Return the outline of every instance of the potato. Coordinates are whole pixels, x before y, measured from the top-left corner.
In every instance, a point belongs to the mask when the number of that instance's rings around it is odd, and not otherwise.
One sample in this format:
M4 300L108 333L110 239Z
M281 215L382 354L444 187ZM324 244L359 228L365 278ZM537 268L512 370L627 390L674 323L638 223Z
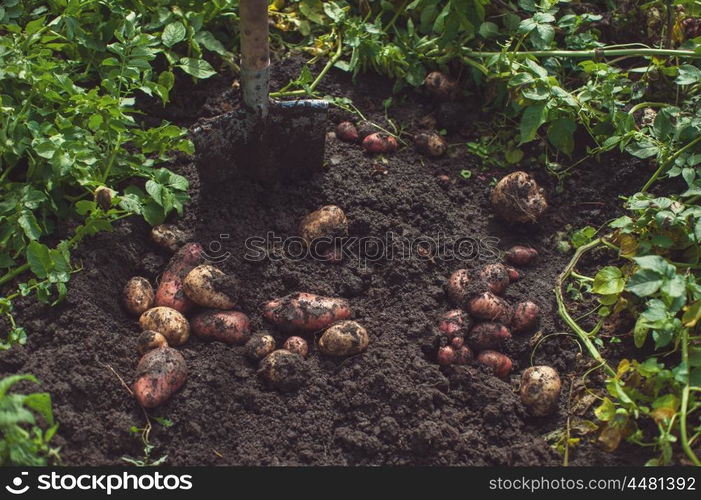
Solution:
M516 269L511 267L507 267L506 269L509 277L510 282L515 282L519 280L520 278L520 273Z
M126 309L133 315L139 315L154 306L154 292L152 286L146 278L140 277L132 277L126 284L123 290L123 302Z
M328 328L322 335L319 340L319 347L322 353L333 356L348 356L358 354L366 350L369 343L369 337L366 329L354 321L341 321Z
M113 196L115 192L109 188L104 186L100 186L95 190L93 194L95 203L99 206L102 210L107 211L111 208Z
M159 306L148 310L140 316L139 323L142 330L151 330L161 333L166 339L169 345L174 346L182 345L187 342L190 334L190 326L186 318L179 312L171 308Z
M468 314L458 308L447 312L441 316L439 324L439 329L444 336L450 339L458 336L462 337L470 329L472 322Z
M470 273L467 269L458 269L451 274L448 282L447 289L448 297L455 306L461 307L465 307L472 293L470 285L471 282Z
M561 390L561 380L556 370L548 366L533 366L524 371L521 378L520 395L522 402L532 416L545 416L552 413L556 410Z
M299 235L309 244L319 238L333 238L346 236L348 233L348 220L342 209L334 205L327 205L305 216L301 221L299 227Z
M196 315L191 322L191 326L194 333L200 338L217 340L228 344L243 345L251 338L250 323L248 316L241 312L233 311L209 310Z
M155 306L160 306L169 307L183 313L191 309L194 305L192 301L185 295L183 288L183 281L189 272L200 263L203 255L203 247L198 243L187 243L181 247L171 259L166 269L162 274L159 286L156 293L155 302Z
M133 391L138 403L145 408L153 408L162 404L181 388L187 378L187 368L183 356L175 349L168 347L162 347L146 353L139 362L136 371L136 380L133 386Z
M436 99L441 100L450 100L455 98L458 90L457 82L450 77L439 71L435 71L428 74L423 82L426 89L429 94Z
M464 337L458 336L454 337L450 340L450 346L454 348L455 349L461 349L464 345Z
M442 156L446 153L448 145L446 140L440 135L436 133L424 133L415 134L414 141L414 145L419 153L432 157L438 157Z
M298 336L291 336L285 341L282 348L291 352L296 353L305 358L307 357L308 353L308 345L306 341L302 338Z
M480 353L477 358L477 362L491 368L496 376L500 378L506 378L510 373L512 369L512 362L509 357L501 353L491 350L487 350Z
M351 310L347 301L339 298L326 297L308 293L298 292L269 302L265 305L263 314L266 319L285 331L302 331L311 332L327 328L335 322L348 319L351 315Z
M217 268L211 265L205 264L196 267L189 272L183 281L183 289L187 297L200 306L216 309L230 309L235 306L237 299L239 286L237 280L233 277L227 275Z
M502 178L495 186L490 197L491 204L496 213L509 222L517 222L521 223L536 222L548 207L543 190L530 175L522 171L516 171Z
M169 347L166 338L161 333L150 330L145 330L137 338L137 351L142 355L151 350L162 347Z
M358 130L352 122L346 121L338 124L335 131L337 137L341 140L345 142L351 142L353 143L358 142L359 138Z
M480 273L480 277L486 284L488 290L497 295L503 294L511 280L510 280L507 267L499 263L489 264L484 267Z
M298 389L306 381L306 369L303 358L298 354L282 349L273 352L264 358L260 363L258 373L269 385L279 390L286 392Z
M368 136L376 132L377 132L377 128L370 122L366 121L362 121L357 124L357 130L359 138L361 142Z
M438 364L442 366L446 366L451 365L455 362L456 354L455 349L451 346L446 346L438 348L437 358Z
M510 324L512 319L513 313L512 307L503 299L495 295L491 292L484 292L471 299L467 305L467 310L473 317L478 319L492 321L504 324Z
M265 357L271 353L276 349L276 341L270 334L256 334L248 340L248 341L245 345L245 354L250 358L257 361Z
M491 322L478 323L471 330L468 337L468 344L478 351L498 349L502 346L505 341L511 338L510 330L502 324Z
M512 330L516 333L521 333L535 329L538 323L540 315L540 310L537 304L530 301L524 301L516 305L511 324Z
M507 250L505 254L506 261L513 265L526 267L530 265L538 258L538 253L536 249L524 246L516 245Z
M454 365L465 365L474 359L473 354L471 350L468 346L463 345L458 348L455 348L455 356Z
M157 245L171 252L175 252L187 242L188 238L187 233L170 224L161 224L155 226L151 229L150 236L151 240Z
M380 132L376 132L369 135L363 139L362 144L366 151L370 153L388 153L396 151L398 145L396 140L393 136Z

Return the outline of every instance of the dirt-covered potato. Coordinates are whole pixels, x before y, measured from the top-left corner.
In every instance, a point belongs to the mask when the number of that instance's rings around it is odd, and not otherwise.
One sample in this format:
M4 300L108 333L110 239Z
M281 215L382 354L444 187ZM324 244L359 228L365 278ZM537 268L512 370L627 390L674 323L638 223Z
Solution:
M358 142L359 138L358 131L356 127L353 123L349 121L345 121L338 124L335 131L337 137L341 140L345 142L349 142L353 143Z
M501 323L507 325L511 323L513 312L512 307L503 299L490 292L485 292L476 296L469 301L467 305L468 312L476 319L486 320Z
M333 238L346 236L348 233L348 220L344 212L340 207L333 205L327 205L305 216L301 221L299 227L299 235L309 244L319 238Z
M148 310L140 316L139 323L142 330L151 330L161 333L166 339L170 346L177 346L182 345L187 342L190 334L190 326L186 318L179 312L171 308L159 306Z
M369 336L367 330L357 322L353 321L341 321L328 328L322 335L319 340L319 348L322 353L332 356L348 356L358 354L366 350L369 343Z
M459 309L455 309L447 312L442 315L439 322L439 330L445 337L450 339L457 336L462 337L468 332L472 324L472 321L467 313Z
M336 322L350 318L351 310L347 301L340 298L328 297L302 292L297 292L269 302L264 306L263 316L269 321L285 331L301 331L312 332L326 328Z
M137 338L137 352L142 355L151 350L162 347L169 347L166 338L161 333L150 330L145 330Z
M123 290L123 302L126 309L133 315L139 315L154 306L154 292L150 283L146 278L140 277L132 277L126 284Z
M209 310L196 315L191 321L192 331L200 338L217 340L228 344L239 345L243 345L251 338L250 321L247 315L241 312L235 311Z
M187 378L187 367L183 356L176 350L169 347L163 347L147 352L139 361L136 371L136 380L133 386L133 391L138 403L145 408L155 408L166 401L181 388Z
M357 124L357 130L359 138L361 142L368 136L376 132L377 132L377 128L370 122L366 121L362 121Z
M265 357L271 353L276 349L276 341L272 335L265 333L260 333L252 336L245 345L244 352L250 358L257 361Z
M440 135L436 133L431 133L421 132L423 133L416 134L414 138L414 145L419 153L432 157L439 157L444 155L447 150L447 141Z
M307 357L309 349L306 340L298 336L292 336L285 340L282 348L291 352L296 353L305 358Z
M468 337L468 342L472 348L478 351L499 349L505 341L511 338L510 330L502 324L491 322L478 323L471 330Z
M436 99L441 100L450 100L455 98L458 90L457 82L452 78L439 71L430 72L425 78L424 83L427 92Z
M512 267L506 267L510 282L515 282L519 280L521 276L520 275L519 271Z
M259 376L271 386L284 392L292 391L298 389L306 380L307 372L303 357L298 354L282 349L273 352L261 360L258 372Z
M467 345L462 345L458 347L454 346L455 352L455 359L453 364L458 365L465 365L474 360L474 356L472 351Z
M171 252L175 252L185 244L189 238L187 233L170 224L160 224L153 227L150 233L151 240L157 245Z
M216 309L230 309L234 307L236 303L238 295L238 281L232 276L227 275L217 268L211 265L205 264L196 267L189 272L183 281L183 289L188 298L200 306Z
M443 346L438 349L437 357L437 361L439 365L444 366L452 365L455 361L456 355L455 349L451 346Z
M530 301L524 301L516 305L511 324L512 331L515 333L520 333L529 331L535 329L538 324L540 315L540 309L537 304Z
M185 295L183 288L183 281L187 274L201 262L203 255L203 247L198 243L187 243L180 248L170 260L166 269L162 274L155 298L155 305L160 306L169 307L183 313L191 309L194 305L192 301Z
M547 208L547 202L544 195L544 191L528 173L521 171L516 171L502 178L496 185L492 191L490 198L493 209L504 219L510 222L528 223L537 221Z
M363 139L362 144L365 150L370 153L388 153L396 151L398 145L396 139L392 136L382 132L376 132L369 135Z
M499 352L490 350L480 352L477 358L477 362L491 368L496 376L500 378L506 378L511 372L513 363L509 357Z
M447 286L447 293L450 300L456 307L465 307L469 299L472 292L470 286L471 282L470 273L467 269L458 269L451 274Z
M438 364L442 366L455 365L465 365L474 359L474 357L471 349L467 346L457 343L457 345L452 345L440 347L438 350L437 357Z
M515 245L505 252L505 258L507 262L513 265L523 267L531 265L538 257L538 253L536 249L529 247L519 245Z
M561 380L556 370L548 366L534 366L527 369L523 372L521 380L520 393L521 400L531 415L536 416L544 416L552 413L556 410L561 390Z
M507 267L499 263L494 264L489 264L484 267L480 273L480 278L486 283L488 290L497 295L502 295L511 281Z
M93 193L95 202L102 210L106 211L110 209L112 204L112 200L115 193L113 190L105 186L99 186Z

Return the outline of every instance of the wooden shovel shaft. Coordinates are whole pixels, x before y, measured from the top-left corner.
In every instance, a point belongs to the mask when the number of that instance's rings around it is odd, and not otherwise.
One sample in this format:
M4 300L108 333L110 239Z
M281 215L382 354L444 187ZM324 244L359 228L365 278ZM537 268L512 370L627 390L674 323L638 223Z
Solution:
M241 70L241 81L244 103L262 116L266 116L268 111L269 73L270 62L269 57L269 51L268 4L267 0L240 0Z

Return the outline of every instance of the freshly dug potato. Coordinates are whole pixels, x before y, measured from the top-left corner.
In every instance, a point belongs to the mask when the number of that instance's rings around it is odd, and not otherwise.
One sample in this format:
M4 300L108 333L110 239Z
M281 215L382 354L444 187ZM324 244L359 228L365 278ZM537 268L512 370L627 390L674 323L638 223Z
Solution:
M388 153L396 151L398 145L396 140L393 136L380 132L376 132L369 135L363 139L362 144L366 151L370 153Z
M512 330L516 333L526 332L534 329L538 323L540 315L540 310L537 304L530 301L524 301L516 305L511 325Z
M561 390L561 380L556 370L548 366L534 366L525 370L522 375L521 381L520 394L521 400L531 415L536 416L544 416L552 413L556 410Z
M516 245L507 250L505 254L505 257L508 263L517 266L529 266L537 259L538 253L536 249L524 246Z
M258 373L269 385L284 392L292 391L297 389L306 381L306 369L303 357L298 354L282 349L273 352L264 358L260 363Z
M515 282L519 280L520 278L520 273L515 269L511 267L507 267L507 271L509 278L510 282Z
M126 309L133 315L139 315L154 306L154 292L152 286L146 278L140 277L132 277L126 284L123 290L123 302Z
M171 259L166 269L162 274L159 286L156 293L155 302L155 306L160 306L169 307L183 313L191 309L194 305L192 301L185 295L183 288L183 281L187 274L201 262L203 254L203 247L198 243L187 243L181 247Z
M501 324L492 322L478 323L470 332L468 339L469 345L478 351L488 350L492 350L500 348L506 340L510 339L511 335L508 328Z
M351 142L353 143L358 142L359 137L357 128L353 123L349 121L345 121L338 124L336 128L336 136L341 140L345 142Z
M457 337L453 337L450 341L450 345L455 349L461 349L464 345L464 337L456 336Z
M472 350L467 346L463 345L458 348L455 348L455 357L454 364L459 365L467 365L470 361L474 360L474 356Z
M334 205L327 205L305 216L301 221L299 227L299 235L309 244L319 238L329 238L342 237L348 235L348 220L342 209Z
M141 333L137 339L137 351L142 355L151 350L162 347L169 347L166 338L161 333L150 330L146 330Z
M415 135L414 140L414 145L419 153L432 157L439 157L444 155L447 150L447 141L440 135L436 133L428 133L424 132Z
M291 336L285 341L282 348L291 352L296 353L305 358L307 357L308 353L308 345L306 341L302 338L298 336Z
M447 289L448 297L455 306L464 307L469 300L471 293L470 285L471 281L470 276L470 272L466 269L458 269L451 274L448 282Z
M458 308L447 312L441 316L439 324L439 329L443 335L450 339L458 336L461 337L470 329L472 322L468 314Z
M151 330L161 333L166 339L169 345L174 346L182 345L187 342L190 334L190 326L186 318L179 312L171 308L159 306L148 310L140 316L139 323L142 330Z
M351 310L347 301L339 298L326 297L308 293L298 292L269 302L265 305L263 314L265 318L285 331L301 331L312 332L326 328L338 321L348 319L351 315Z
M228 344L243 345L251 338L250 323L248 316L243 313L234 311L209 310L196 315L191 322L191 326L194 333L201 338L217 340Z
M443 346L438 349L437 358L438 364L442 366L446 366L451 365L455 362L456 354L455 349L451 346Z
M183 289L188 298L200 306L217 309L230 309L234 307L236 303L238 294L238 282L233 276L229 276L214 266L205 264L196 267L189 272L183 281Z
M175 349L168 347L163 347L147 352L139 361L136 371L136 380L133 386L133 391L138 403L145 408L155 408L166 401L181 388L187 378L187 368L183 356Z
M471 299L467 305L467 310L474 318L496 322L504 324L510 324L512 319L513 313L512 307L503 299L490 292L484 292Z
M94 200L101 209L105 211L109 210L111 207L114 191L104 186L101 186L94 190Z
M428 74L425 78L424 85L428 93L433 97L439 100L450 100L455 98L458 90L457 82L450 77L439 71L435 71Z
M366 121L362 121L357 124L357 130L359 138L361 142L368 136L376 132L377 132L377 128L370 122Z
M480 273L480 278L486 283L488 290L497 295L502 295L511 281L509 275L507 267L499 263L486 265Z
M271 353L276 349L276 341L270 334L255 334L245 345L245 354L250 358L257 361L265 357Z
M322 353L333 356L348 356L358 354L366 350L369 343L369 337L366 329L354 321L341 321L328 328L322 335L319 340L319 347Z
M507 221L523 223L536 222L548 207L543 190L530 175L522 171L516 171L502 178L496 185L491 193L490 200L495 212Z
M157 245L171 252L175 252L187 242L188 236L185 232L170 224L161 224L153 227L150 233L151 240Z
M500 378L506 378L510 373L512 369L512 362L509 357L501 353L491 350L487 350L480 353L479 354L476 361L493 369L496 376Z

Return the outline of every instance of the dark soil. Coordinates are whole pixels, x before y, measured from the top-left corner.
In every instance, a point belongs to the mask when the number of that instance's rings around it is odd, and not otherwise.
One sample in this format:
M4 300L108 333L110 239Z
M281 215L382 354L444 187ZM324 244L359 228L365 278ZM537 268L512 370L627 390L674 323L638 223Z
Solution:
M587 365L571 338L555 335L539 345L533 361L554 366L563 376L564 388L557 414L546 418L528 418L516 392L520 372L531 364L532 335L517 335L504 349L515 361L510 380L500 380L478 364L441 369L426 355L437 333L438 317L451 308L443 288L452 270L499 259L489 248L506 249L514 244L534 245L542 255L535 266L522 270L523 279L507 288L506 297L512 303L529 298L543 309L542 333L547 334L565 330L557 318L552 291L554 280L569 258L556 252L554 234L566 227L598 226L619 212L619 195L639 188L642 167L614 158L609 163L584 165L567 178L559 193L554 179L538 169L531 172L546 189L551 208L539 225L509 226L493 217L487 197L492 181L507 172L483 170L476 160L453 147L450 157L434 160L423 157L407 146L383 159L366 156L360 147L330 138L326 154L327 170L309 181L264 187L242 179L205 189L195 167L183 159L174 166L191 180L192 201L178 226L190 230L223 270L236 276L240 284L239 309L250 316L255 331L269 330L282 345L285 336L263 321L260 308L268 300L298 291L345 297L372 339L366 353L342 360L320 356L310 337L311 353L305 362L306 384L289 394L271 390L256 376L257 365L243 355L244 348L193 338L181 349L190 373L184 386L170 401L148 414L173 420L172 428L154 423L150 441L156 445L152 458L168 455L168 465L361 465L556 465L562 462L543 436L564 427L570 382L580 377ZM52 395L60 430L56 440L65 464L121 464L121 456L142 457L143 444L128 428L145 424L144 414L121 381L132 384L138 359L136 348L138 324L119 303L122 287L130 277L141 274L155 283L169 256L148 240L149 227L136 217L119 223L114 231L86 240L74 256L85 268L73 277L66 301L51 309L30 299L17 300L17 321L28 329L28 344L0 354L0 373L34 373ZM364 263L349 258L338 264L302 259L278 259L277 251L258 263L244 259L246 238L274 233L281 237L295 236L300 218L326 204L340 205L348 216L350 236L384 238L388 232L411 239L421 237L475 238L483 242L479 258L465 264L422 256ZM182 88L169 108L147 107L152 119L166 117L184 125L233 107L237 99L229 81L221 77L196 88ZM381 102L391 94L391 82L368 76L353 84L345 75L331 74L321 90L350 97L368 117L387 126ZM647 457L622 445L616 454L605 453L592 444L594 434L571 451L570 462L579 465L644 463ZM435 106L416 92L392 107L392 118L410 129ZM282 82L297 74L299 63L293 60L277 64L277 81ZM337 110L332 112L328 130L347 116ZM463 168L474 171L470 180L458 175ZM479 103L469 104L472 114L479 114ZM465 142L455 134L448 142Z

